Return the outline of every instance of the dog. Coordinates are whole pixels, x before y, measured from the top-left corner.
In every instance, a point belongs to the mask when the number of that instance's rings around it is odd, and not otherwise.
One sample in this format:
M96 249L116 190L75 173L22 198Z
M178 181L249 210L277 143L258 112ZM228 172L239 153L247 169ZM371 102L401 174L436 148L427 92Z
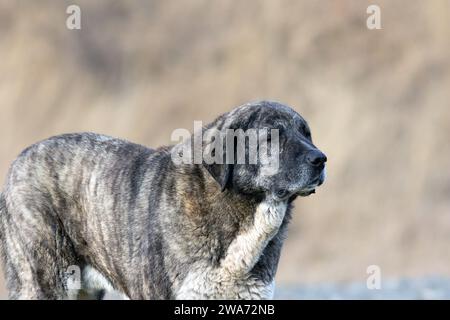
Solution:
M50 138L26 148L12 164L0 200L0 238L3 266L10 299L77 299L86 294L91 298L100 299L112 294L125 299L271 299L274 293L274 279L294 200L299 196L307 196L324 182L326 156L313 144L308 124L299 114L286 105L269 101L247 103L220 116L201 130L251 129L269 128L278 130L279 166L275 173L265 174L261 164L236 163L173 163L173 146L153 149L119 139L92 133L66 134ZM68 276L79 275L79 286L68 285ZM251 153L246 145L245 154Z

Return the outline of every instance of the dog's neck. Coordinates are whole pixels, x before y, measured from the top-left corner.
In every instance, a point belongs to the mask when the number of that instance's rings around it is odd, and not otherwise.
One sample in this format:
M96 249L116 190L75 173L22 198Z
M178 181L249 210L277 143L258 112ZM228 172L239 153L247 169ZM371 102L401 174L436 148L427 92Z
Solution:
M289 203L260 197L251 197L228 188L222 191L219 185L201 165L190 165L176 169L179 175L177 188L177 193L184 209L184 231L195 237L199 236L198 250L199 258L209 254L211 260L216 261L219 267L232 274L239 275L255 270L267 274L273 275L277 264L283 236L286 224L289 219ZM262 258L266 249L274 253ZM269 245L272 240L278 244ZM266 257L274 257L270 259Z

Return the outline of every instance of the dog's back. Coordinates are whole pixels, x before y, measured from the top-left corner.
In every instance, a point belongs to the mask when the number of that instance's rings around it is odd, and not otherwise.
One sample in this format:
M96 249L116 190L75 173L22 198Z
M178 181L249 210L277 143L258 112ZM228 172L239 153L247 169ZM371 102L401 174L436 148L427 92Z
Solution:
M12 165L8 175L5 188L0 200L0 220L6 278L11 298L45 298L60 299L66 296L66 271L69 266L76 266L82 269L95 261L89 261L84 257L95 257L105 259L116 248L127 246L132 247L132 240L123 226L143 223L130 221L132 214L131 206L139 206L139 199L137 195L148 166L143 164L150 159L154 151L139 145L97 134L85 133L56 136L36 144L23 151ZM100 263L114 270L114 265L122 265L124 260L132 260L132 252L122 252ZM115 217L107 212L126 212L129 214ZM31 260L29 256L34 252L38 253ZM40 292L35 291L36 286L40 288Z

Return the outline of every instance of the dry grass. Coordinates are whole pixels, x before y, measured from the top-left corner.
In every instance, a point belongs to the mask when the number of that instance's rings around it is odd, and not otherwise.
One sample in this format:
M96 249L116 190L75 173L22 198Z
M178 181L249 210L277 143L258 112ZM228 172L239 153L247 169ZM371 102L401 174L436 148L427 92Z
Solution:
M181 2L155 1L76 1L82 7L82 31L70 31L65 28L65 9L72 1L27 1L3 0L0 4L0 177L4 178L9 164L24 147L40 139L63 132L93 131L122 137L152 146L169 143L170 131L179 127L192 128L193 120L209 121L218 114L249 100L268 98L291 104L310 121L316 143L327 153L329 160L327 184L313 197L297 201L297 209L278 272L279 282L299 282L364 280L367 264L379 264L385 276L414 276L430 274L450 274L450 170L450 109L450 5L448 1L381 1L383 30L369 31L365 26L366 8L373 1L226 1L190 0Z

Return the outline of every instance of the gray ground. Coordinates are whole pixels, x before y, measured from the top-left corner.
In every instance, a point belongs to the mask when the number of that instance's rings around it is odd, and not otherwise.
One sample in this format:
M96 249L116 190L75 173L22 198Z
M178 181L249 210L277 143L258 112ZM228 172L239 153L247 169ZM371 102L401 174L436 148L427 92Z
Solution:
M450 299L450 278L445 278L444 277L429 277L414 279L387 280L382 282L382 286L380 290L368 290L365 283L337 284L330 284L310 285L291 287L287 286L283 287L278 287L275 295L276 299Z
M328 284L306 285L292 287L286 286L277 286L275 297L277 299L450 299L450 278L437 277L429 277L414 279L388 280L382 282L382 288L379 290L368 290L365 283L337 284ZM6 294L1 294L0 300L6 298ZM112 296L105 299L112 299L117 298Z

